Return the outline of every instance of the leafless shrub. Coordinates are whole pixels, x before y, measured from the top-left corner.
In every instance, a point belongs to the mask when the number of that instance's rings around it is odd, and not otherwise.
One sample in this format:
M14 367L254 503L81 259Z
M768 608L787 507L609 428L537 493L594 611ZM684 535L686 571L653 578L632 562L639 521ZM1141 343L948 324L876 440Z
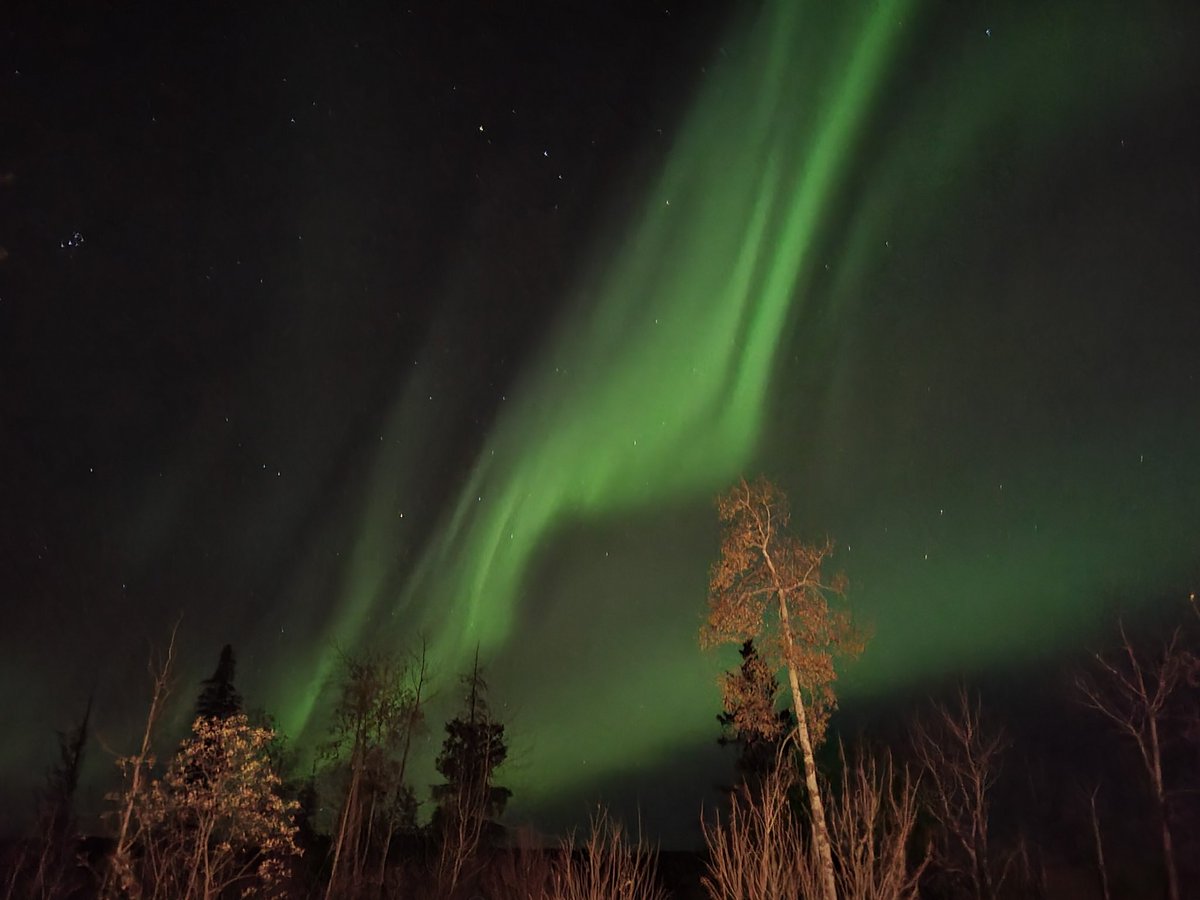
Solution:
M730 809L724 821L717 817L711 822L701 822L709 859L702 883L712 900L783 900L787 898L817 896L822 889L812 843L806 840L789 805L788 795L796 780L794 769L778 760L774 770L762 780L756 792L744 784L731 800Z
M915 864L911 861L910 848L918 812L916 783L905 770L898 770L888 753L875 758L861 751L848 758L843 746L840 752L844 779L836 790L826 784L830 834L838 895L855 900L907 900L917 895L919 880L930 858L927 850ZM702 881L712 900L780 900L821 895L824 890L822 871L811 840L789 802L789 792L796 782L795 771L781 754L774 770L755 792L744 786L733 800L725 822L702 823L709 856L708 870Z
M588 835L581 847L575 849L571 840L565 840L561 846L551 880L551 894L554 900L665 900L666 895L657 883L656 871L657 853L640 835L631 841L622 826L601 807L591 818Z
M1119 621L1120 643L1111 653L1094 653L1092 671L1076 677L1076 685L1085 705L1102 715L1136 745L1149 784L1159 835L1169 897L1176 900L1181 896L1168 810L1169 796L1163 769L1164 727L1170 701L1194 670L1194 658L1184 645L1181 628L1176 628L1168 639L1148 648L1139 647Z
M480 879L480 895L490 898L511 898L515 900L556 900L552 890L556 862L561 859L561 851L556 848L547 848L537 839L536 835L527 829L518 829L509 847L493 854Z
M860 750L848 760L843 745L840 754L844 776L839 792L830 792L830 831L837 868L839 893L843 897L858 900L908 900L917 896L919 881L931 858L928 847L915 864L910 863L910 845L918 814L917 784L906 769L897 769L889 752L873 757Z
M980 700L972 697L965 686L959 686L953 705L934 703L930 716L916 721L912 735L912 746L921 765L925 804L929 813L938 826L938 839L935 845L935 866L948 879L965 885L976 900L993 900L1001 889L1012 863L1011 855L1002 856L993 852L990 820L992 793L999 775L1001 758L1010 743L1003 729L989 727L983 717Z

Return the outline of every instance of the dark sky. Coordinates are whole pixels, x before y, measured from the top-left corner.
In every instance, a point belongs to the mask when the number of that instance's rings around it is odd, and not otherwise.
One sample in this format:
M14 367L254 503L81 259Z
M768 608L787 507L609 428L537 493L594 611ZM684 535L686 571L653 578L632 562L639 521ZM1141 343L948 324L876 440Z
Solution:
M847 687L847 700L875 701L941 676L1067 653L1096 632L1111 605L1187 593L1200 575L1200 389L1195 358L1200 329L1200 84L1192 52L1200 33L1191 4L850 3L829 12L794 4L298 3L283 5L85 3L70 11L13 3L0 12L0 588L5 623L0 668L2 806L16 809L91 692L101 739L121 751L144 708L144 657L182 613L177 728L224 642L236 646L241 690L303 745L321 734L321 694L335 646L411 647L419 632L432 640L449 709L455 672L478 643L514 739L514 810L553 827L578 816L597 792L645 809L651 829L682 835L720 767L712 744L718 661L694 647L717 530L710 498L739 474L771 473L792 494L800 532L836 535L855 599L878 635ZM96 748L92 782L102 784L109 751Z

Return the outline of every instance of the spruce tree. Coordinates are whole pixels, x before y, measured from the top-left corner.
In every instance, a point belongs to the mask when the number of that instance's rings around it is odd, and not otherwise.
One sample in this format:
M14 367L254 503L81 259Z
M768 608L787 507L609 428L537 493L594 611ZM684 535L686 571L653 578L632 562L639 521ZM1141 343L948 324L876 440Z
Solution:
M778 708L780 685L776 675L762 658L753 639L747 639L740 648L741 664L737 669L724 673L720 681L726 710L716 717L723 731L717 742L723 746L735 745L739 751L736 763L740 779L755 787L774 770L780 748L795 728L795 714L786 707Z
M434 820L435 828L444 829L452 820L465 819L485 836L493 836L500 828L496 821L500 817L511 794L509 789L492 783L494 772L507 758L505 726L493 719L486 699L487 687L476 655L473 671L462 679L467 690L464 713L445 724L446 735L441 752L436 761L437 771L445 777L446 782L433 788L433 796L438 805Z
M242 712L242 699L233 684L235 674L236 662L231 645L226 644L222 649L217 667L213 675L202 682L202 689L196 703L195 714L197 718L224 720Z

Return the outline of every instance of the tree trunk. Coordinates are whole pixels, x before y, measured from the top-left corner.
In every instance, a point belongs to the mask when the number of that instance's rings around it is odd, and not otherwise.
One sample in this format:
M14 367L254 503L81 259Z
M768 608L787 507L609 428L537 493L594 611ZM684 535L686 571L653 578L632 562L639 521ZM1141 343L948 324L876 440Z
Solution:
M995 892L991 875L991 869L986 850L986 845L984 845L981 852L977 857L977 874L978 896L981 900L995 900Z
M392 836L395 830L395 824L390 816L388 819L389 826L387 835L385 837L379 862L378 881L381 895L384 891L384 887L386 880L386 869Z
M1096 804L1096 797L1099 789L1098 785L1091 794L1090 801L1092 827L1102 891L1102 900L1111 900L1110 895L1107 871L1103 848L1102 834L1100 826Z
M130 786L121 812L118 833L100 891L102 896L110 896L118 887L134 899L141 896L141 887L135 879L132 864L133 837L130 832L135 807L143 790L143 770L148 768L154 731L163 706L169 694L176 635L179 625L177 620L172 630L165 655L156 670L153 660L149 666L153 681L152 697L138 755L134 759ZM114 875L121 884L113 885Z
M1152 755L1152 776L1155 795L1155 805L1161 831L1161 839L1167 882L1169 900L1180 900L1180 891L1173 850L1172 838L1170 830L1164 782L1162 771L1161 750L1159 741L1156 717L1152 715L1149 720L1150 744Z
M325 900L332 900L338 881L340 863L348 829L351 822L351 817L357 815L357 799L359 775L358 766L352 761L352 769L351 782L347 792L347 796L343 807L333 851L333 856L330 874L325 896Z
M1168 883L1168 895L1171 900L1180 900L1180 891L1174 858L1172 841L1165 804L1160 804L1159 813L1161 824L1161 836Z
M837 887L825 812L817 778L815 758L799 684L798 674L792 661L793 644L786 601L781 591L779 597L781 631L784 641L789 681L797 722L796 730L801 748L813 828L813 838L818 855L825 900L837 900Z
M356 855L355 866L355 883L361 881L366 870L372 840L374 836L375 810L378 799L378 791L372 790L370 807L368 811L366 835Z

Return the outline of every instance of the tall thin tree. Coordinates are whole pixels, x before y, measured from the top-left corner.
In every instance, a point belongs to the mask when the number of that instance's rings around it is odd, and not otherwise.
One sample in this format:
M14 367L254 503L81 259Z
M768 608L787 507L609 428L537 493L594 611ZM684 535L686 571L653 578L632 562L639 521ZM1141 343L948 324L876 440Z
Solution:
M373 869L382 884L392 836L399 824L398 815L410 805L411 793L405 780L413 737L422 726L428 672L424 644L419 655L407 659L387 654L344 656L340 695L334 707L330 741L322 748L324 757L346 773L347 780L332 838L329 879L325 898L351 895L361 890L367 877L369 857L376 854L379 865Z
M172 628L165 653L158 660L152 655L147 667L152 683L151 699L138 752L134 755L118 761L127 779L125 790L111 796L119 802L115 840L101 889L101 897L124 895L136 898L142 893L133 873L133 847L137 837L137 825L134 814L142 800L151 776L150 770L154 763L153 742L155 732L172 688L175 645L179 624L178 619Z
M795 737L801 751L816 853L820 864L822 887L826 900L837 900L837 886L825 810L820 791L814 751L822 740L829 715L835 705L836 661L857 656L863 648L863 639L843 602L846 582L841 574L826 578L822 566L834 549L831 540L819 545L806 544L787 533L790 515L785 493L762 477L751 484L743 479L716 500L722 531L721 557L711 570L708 595L709 615L700 635L703 646L754 641L772 668L785 668L796 720ZM766 733L777 726L773 711L762 714L761 729Z
M482 845L496 837L501 829L497 821L511 795L510 789L494 784L495 771L506 760L508 750L504 726L493 717L487 699L487 686L479 662L477 649L472 672L461 680L467 690L463 713L446 723L443 748L436 761L437 770L447 781L433 787L433 795L438 805L432 823L439 840L438 881L440 891L449 897L459 885Z

